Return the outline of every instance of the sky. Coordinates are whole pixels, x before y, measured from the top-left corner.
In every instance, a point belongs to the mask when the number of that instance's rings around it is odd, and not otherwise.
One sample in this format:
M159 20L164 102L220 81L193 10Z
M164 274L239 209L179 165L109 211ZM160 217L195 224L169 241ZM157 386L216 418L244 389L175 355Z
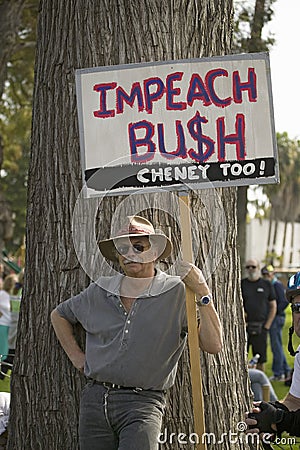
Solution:
M296 138L300 139L300 111L299 113L300 100L300 0L277 0L273 6L274 12L273 18L268 28L274 35L276 42L270 51L271 76L275 122L275 128L276 132L287 132L290 139Z

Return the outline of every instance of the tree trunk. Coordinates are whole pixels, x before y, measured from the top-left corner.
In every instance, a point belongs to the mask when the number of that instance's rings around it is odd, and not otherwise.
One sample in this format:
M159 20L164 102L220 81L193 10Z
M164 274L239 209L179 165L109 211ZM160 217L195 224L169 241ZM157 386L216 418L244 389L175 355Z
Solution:
M32 153L29 176L25 286L21 308L16 357L12 382L11 418L8 449L74 450L78 448L77 429L79 394L83 379L71 365L58 343L50 324L49 317L51 310L60 302L84 288L88 280L80 266L91 242L77 242L76 218L72 238L72 215L82 186L74 77L75 68L134 62L188 58L223 54L229 51L232 13L232 0L181 1L141 0L83 0L63 2L56 0L41 0L37 50L32 142ZM191 211L193 218L194 251L199 265L208 277L224 329L225 344L223 352L216 356L201 354L207 432L214 433L218 442L222 433L237 432L237 422L242 421L247 405L249 391L245 350L245 335L240 292L240 269L236 246L236 188L227 188L222 190L210 190L191 193ZM122 211L142 212L173 238L175 245L175 253L179 251L180 231L178 224L178 197L163 193L91 201L89 207L98 209L96 228L102 237L110 235L110 223L122 215ZM164 426L169 433L192 433L193 426L188 354L186 350L181 360L175 386L170 390ZM233 448L228 436L222 443L213 443L209 448L220 450ZM173 442L161 446L165 449L180 449L179 443ZM241 449L247 448L243 442L236 442L234 448ZM96 259L89 266L96 272L98 268ZM83 216L79 231L88 218ZM73 247L79 249L79 262ZM192 442L183 448L194 448ZM84 206L78 201L79 209ZM82 335L78 329L79 341Z

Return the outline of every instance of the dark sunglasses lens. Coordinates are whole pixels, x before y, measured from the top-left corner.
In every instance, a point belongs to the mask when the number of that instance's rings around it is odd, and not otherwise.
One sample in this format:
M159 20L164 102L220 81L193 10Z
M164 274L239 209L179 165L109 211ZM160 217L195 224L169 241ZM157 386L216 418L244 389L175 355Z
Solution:
M300 303L294 303L296 304L292 304L291 307L292 311L298 313L300 313Z
M134 244L133 247L134 252L137 253L142 253L145 249L145 247L143 245L139 244Z
M128 253L130 246L128 245L124 245L117 247L117 249L118 253L122 255L126 255Z
M118 253L122 255L126 255L131 247L135 253L142 253L145 249L145 247L143 245L139 244L135 244L131 246L127 245L122 245L117 248Z
M256 269L256 266L252 265L248 265L247 267L246 265L246 269L251 269L249 268Z

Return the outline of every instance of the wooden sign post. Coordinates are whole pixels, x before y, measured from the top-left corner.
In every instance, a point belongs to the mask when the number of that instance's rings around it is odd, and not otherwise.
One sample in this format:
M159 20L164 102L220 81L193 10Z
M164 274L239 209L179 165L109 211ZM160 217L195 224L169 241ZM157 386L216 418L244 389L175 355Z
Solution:
M191 380L193 403L194 431L199 438L199 444L196 446L197 450L206 450L206 443L202 438L205 432L204 405L202 387L202 380L200 362L200 355L196 311L195 294L190 288L186 287L186 302L188 329L188 339L191 373ZM191 227L189 205L189 197L187 192L179 195L180 211L180 216L182 243L182 247L183 259L188 262L193 262L192 238L191 233Z

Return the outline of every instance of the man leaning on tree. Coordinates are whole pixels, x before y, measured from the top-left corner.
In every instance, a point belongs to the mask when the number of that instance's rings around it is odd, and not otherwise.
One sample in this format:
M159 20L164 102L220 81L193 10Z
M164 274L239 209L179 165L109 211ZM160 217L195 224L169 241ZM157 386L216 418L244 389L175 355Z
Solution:
M179 360L187 338L187 321L185 299L185 284L196 294L199 327L198 331L200 348L214 355L222 349L222 333L219 319L214 306L212 295L200 269L190 263L182 262L180 266L180 276L171 276L158 269L156 262L169 256L172 250L172 243L166 235L156 232L149 221L139 216L130 216L125 219L123 225L116 235L99 243L100 250L104 257L119 264L123 272L111 277L101 277L84 291L60 304L51 314L53 327L62 346L74 366L85 374L87 381L81 395L79 426L80 450L156 450L164 411L166 390L173 385ZM86 347L84 352L78 345L73 334L73 325L80 322L86 333Z

